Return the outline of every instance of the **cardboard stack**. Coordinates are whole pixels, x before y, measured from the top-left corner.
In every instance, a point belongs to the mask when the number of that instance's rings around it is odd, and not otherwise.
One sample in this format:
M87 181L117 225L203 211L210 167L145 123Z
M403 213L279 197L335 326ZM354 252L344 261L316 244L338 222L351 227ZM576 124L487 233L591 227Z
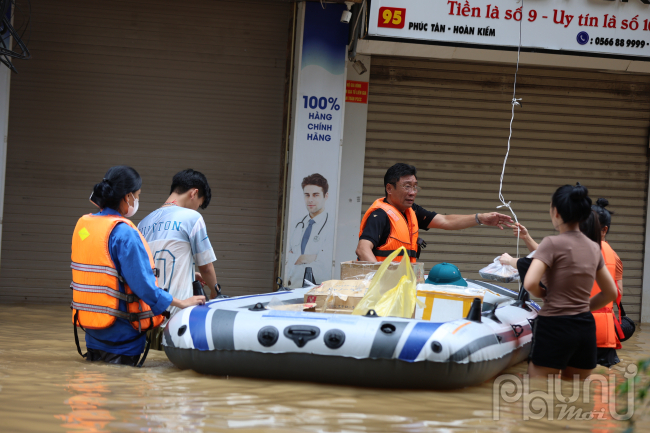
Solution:
M314 288L304 295L304 299L305 303L315 303L314 307L305 311L311 311L331 313L351 314L353 310L365 294L368 288L370 281L362 280L329 280Z

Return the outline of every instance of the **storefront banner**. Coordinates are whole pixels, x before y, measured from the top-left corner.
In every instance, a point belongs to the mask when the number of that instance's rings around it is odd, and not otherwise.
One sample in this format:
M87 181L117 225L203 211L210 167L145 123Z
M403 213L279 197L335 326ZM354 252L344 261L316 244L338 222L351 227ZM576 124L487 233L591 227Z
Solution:
M319 283L332 278L336 219L343 123L343 113L346 94L346 47L348 39L348 24L339 22L346 5L327 3L324 9L320 3L306 1L301 55L299 61L300 68L296 82L298 86L292 137L291 171L289 197L287 241L285 250L284 281L287 286L293 288L302 286L305 269L311 266L315 280Z
M384 38L421 41L444 44L495 47L518 47L520 26L522 49L533 50L570 51L574 53L588 53L593 56L650 57L650 0L571 0L448 0L372 0L369 20L369 38Z

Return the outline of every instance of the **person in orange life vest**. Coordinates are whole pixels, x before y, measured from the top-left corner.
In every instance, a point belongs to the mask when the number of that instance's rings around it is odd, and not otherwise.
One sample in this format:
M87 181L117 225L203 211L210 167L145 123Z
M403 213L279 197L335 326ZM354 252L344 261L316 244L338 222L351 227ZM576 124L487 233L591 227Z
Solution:
M560 234L546 237L539 245L524 280L523 287L532 295L543 299L544 303L533 326L533 343L527 373L532 377L547 377L551 374L571 379L577 374L582 379L588 377L596 366L597 357L596 326L593 313L616 299L617 291L614 280L606 268L599 244L590 239L581 232L579 225L593 214L587 188L578 183L574 186L564 184L553 193L549 212L552 225ZM595 279L602 291L591 298L591 291ZM546 289L539 287L543 277Z
M611 216L615 213L604 208L609 205L609 201L604 198L599 198L596 203L592 208L598 215L601 228L602 241L607 243L606 237L611 226ZM623 265L621 260L618 255L614 251L615 263L615 272L613 276L618 286L619 291L622 296L623 290Z
M610 367L620 362L615 350L622 347L618 333L616 324L618 320L615 315L613 309L613 304L609 304L600 310L594 312L597 326L598 346L598 363L607 367ZM606 267L616 282L619 292L619 297L623 295L623 266L622 261L606 240L606 236L609 232L611 225L611 215L614 213L604 208L610 204L607 199L599 198L592 207L593 211L598 215L601 231L602 242L601 249L605 262ZM592 290L592 297L601 291L596 282Z
M609 305L600 311L595 313L597 341L597 363L608 368L620 362L614 349L621 347L614 321L617 320L613 312L612 305ZM609 245L601 241L603 235L607 230L602 230L599 215L593 205L591 215L579 225L580 231L591 240L600 245L605 264L612 277L616 282L618 269L615 272L614 267L618 268L615 254ZM505 253L500 258L500 262L517 268L522 282L532 262L532 254L527 257L516 259ZM529 250L534 253L539 248L537 244L523 225L519 224L519 231L516 225L513 226L513 234L523 239ZM598 285L595 281L592 290L592 296L599 292ZM541 282L542 289L547 289Z
M73 234L72 245L73 300L72 305L76 339L76 326L84 327L87 353L83 355L77 342L79 354L91 361L103 361L116 364L136 365L144 348L146 331L162 323L162 314L170 305L182 308L205 303L205 296L197 296L184 300L178 300L158 287L151 254L148 245L133 223L127 219L133 216L138 209L142 180L136 170L127 166L116 166L109 169L101 182L95 185L90 199L101 210L97 213L86 215L80 218Z
M478 213L474 215L444 215L428 211L414 203L419 189L416 170L414 166L402 163L397 163L388 169L384 177L385 197L377 199L366 212L360 225L359 240L356 252L358 260L372 262L382 261L399 247L404 246L408 252L411 262L415 262L419 252L418 239L418 230L434 228L448 230L458 230L480 225L498 226L501 230L505 224L512 222L511 217L496 212L488 213ZM401 260L401 256L396 259Z

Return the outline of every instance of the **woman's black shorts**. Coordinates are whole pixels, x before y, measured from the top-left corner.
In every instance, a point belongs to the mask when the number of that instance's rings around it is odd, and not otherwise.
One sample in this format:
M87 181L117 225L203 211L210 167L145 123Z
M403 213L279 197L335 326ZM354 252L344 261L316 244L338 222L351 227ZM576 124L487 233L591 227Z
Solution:
M587 312L575 315L555 316L538 316L535 322L534 327L531 354L531 360L535 366L564 370L567 366L580 369L592 369L596 367L597 354L596 337L596 325L592 314Z

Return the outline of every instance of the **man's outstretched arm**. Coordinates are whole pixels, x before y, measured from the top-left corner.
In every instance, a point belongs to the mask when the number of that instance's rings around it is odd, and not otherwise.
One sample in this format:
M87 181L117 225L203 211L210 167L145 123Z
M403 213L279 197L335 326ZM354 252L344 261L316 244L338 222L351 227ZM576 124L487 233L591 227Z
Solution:
M459 230L479 225L477 217L481 224L491 226L498 226L502 231L505 224L512 223L512 218L509 216L495 212L490 213L485 213L474 215L447 215L437 214L429 224L428 228L435 228L447 230Z

